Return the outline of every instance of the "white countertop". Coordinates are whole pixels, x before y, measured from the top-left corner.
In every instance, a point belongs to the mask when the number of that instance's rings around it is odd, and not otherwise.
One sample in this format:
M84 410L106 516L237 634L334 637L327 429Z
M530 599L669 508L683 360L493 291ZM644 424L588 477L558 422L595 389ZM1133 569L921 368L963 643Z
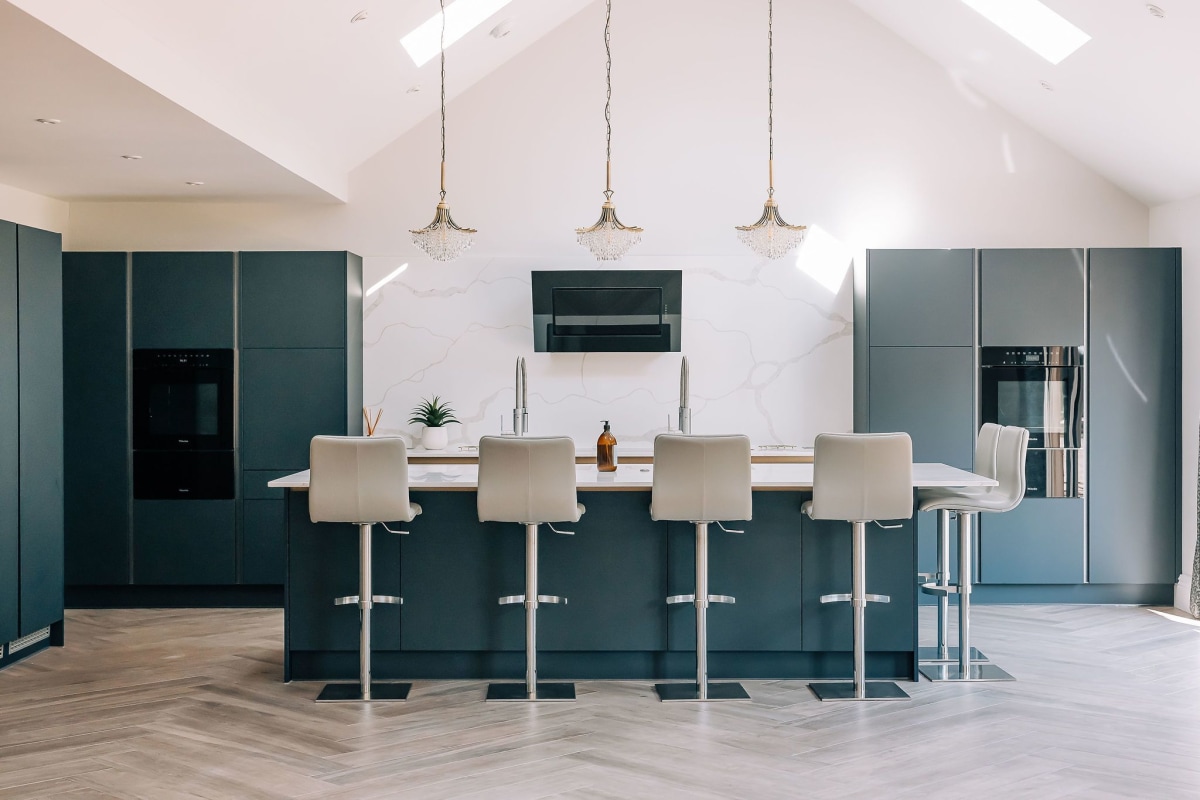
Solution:
M440 450L428 450L418 445L409 448L408 454L411 459L431 459L446 460L459 459L470 460L478 458L478 446L452 445ZM779 448L771 445L757 445L752 448L752 457L775 456L806 456L811 458L813 451L812 447ZM616 452L618 457L653 457L653 442L640 442L625 444L618 442ZM576 458L596 457L596 443L583 443L576 441Z
M478 464L447 464L433 465L409 464L410 488L414 491L472 491L477 488ZM650 490L653 476L653 464L620 464L614 473L600 473L594 465L576 465L576 480L579 491L628 490ZM803 490L812 488L813 465L806 463L770 463L751 465L752 488L759 490ZM913 468L914 488L947 487L985 487L998 485L995 480L939 463L914 463ZM309 484L309 470L269 481L268 486L274 488L307 489Z

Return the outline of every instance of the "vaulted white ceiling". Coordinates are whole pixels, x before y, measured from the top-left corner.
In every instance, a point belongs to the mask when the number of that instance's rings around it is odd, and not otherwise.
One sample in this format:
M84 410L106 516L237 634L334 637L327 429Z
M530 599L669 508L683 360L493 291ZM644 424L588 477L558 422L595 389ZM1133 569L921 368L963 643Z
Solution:
M210 0L194 3L130 0L0 0L0 183L62 199L285 199L322 202L345 201L349 172L438 108L438 61L416 68L398 39L438 11L437 0ZM1149 205L1200 195L1200 107L1192 95L1192 82L1200 71L1200 3L1190 0L1161 0L1164 17L1152 16L1143 0L1044 0L1047 4L1092 36L1092 40L1057 66L1050 65L958 0L815 0L819 2L851 2L942 65L967 104L998 104ZM515 0L447 50L449 97L458 94L595 0ZM496 39L488 31L506 20L512 33ZM671 36L664 36L664 58L671 58ZM38 117L63 120L56 126L37 124ZM725 0L754 6L757 0ZM687 36L685 25L671 35ZM361 10L367 19L350 21Z

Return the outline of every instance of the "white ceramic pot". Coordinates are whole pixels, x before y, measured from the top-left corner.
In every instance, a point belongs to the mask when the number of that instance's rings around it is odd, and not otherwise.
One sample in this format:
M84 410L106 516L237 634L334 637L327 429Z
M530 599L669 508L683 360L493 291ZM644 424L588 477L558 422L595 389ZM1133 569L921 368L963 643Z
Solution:
M442 450L446 448L448 441L448 430L444 427L425 427L421 440L422 447L427 450Z

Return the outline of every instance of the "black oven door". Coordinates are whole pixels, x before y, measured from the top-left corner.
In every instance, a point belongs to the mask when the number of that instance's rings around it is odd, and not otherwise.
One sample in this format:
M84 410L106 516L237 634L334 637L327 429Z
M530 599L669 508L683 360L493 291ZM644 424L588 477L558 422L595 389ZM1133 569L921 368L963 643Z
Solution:
M133 365L133 450L233 450L233 350L183 351L135 350Z
M1058 367L985 366L982 370L982 421L1027 428L1030 432L1029 449L1080 448L1082 437L1082 367Z

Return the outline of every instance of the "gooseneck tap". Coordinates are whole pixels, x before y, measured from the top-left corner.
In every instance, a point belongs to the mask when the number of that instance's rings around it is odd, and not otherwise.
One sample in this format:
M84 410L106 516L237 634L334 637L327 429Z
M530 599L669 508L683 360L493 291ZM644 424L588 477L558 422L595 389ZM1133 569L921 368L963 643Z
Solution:
M682 360L680 378L680 396L678 414L678 429L682 434L691 434L691 410L689 405L690 387L690 380L689 365L687 356L683 356Z
M522 436L528 431L527 382L526 364L524 357L519 356L516 363L515 382L515 392L513 416L513 430L515 435Z

